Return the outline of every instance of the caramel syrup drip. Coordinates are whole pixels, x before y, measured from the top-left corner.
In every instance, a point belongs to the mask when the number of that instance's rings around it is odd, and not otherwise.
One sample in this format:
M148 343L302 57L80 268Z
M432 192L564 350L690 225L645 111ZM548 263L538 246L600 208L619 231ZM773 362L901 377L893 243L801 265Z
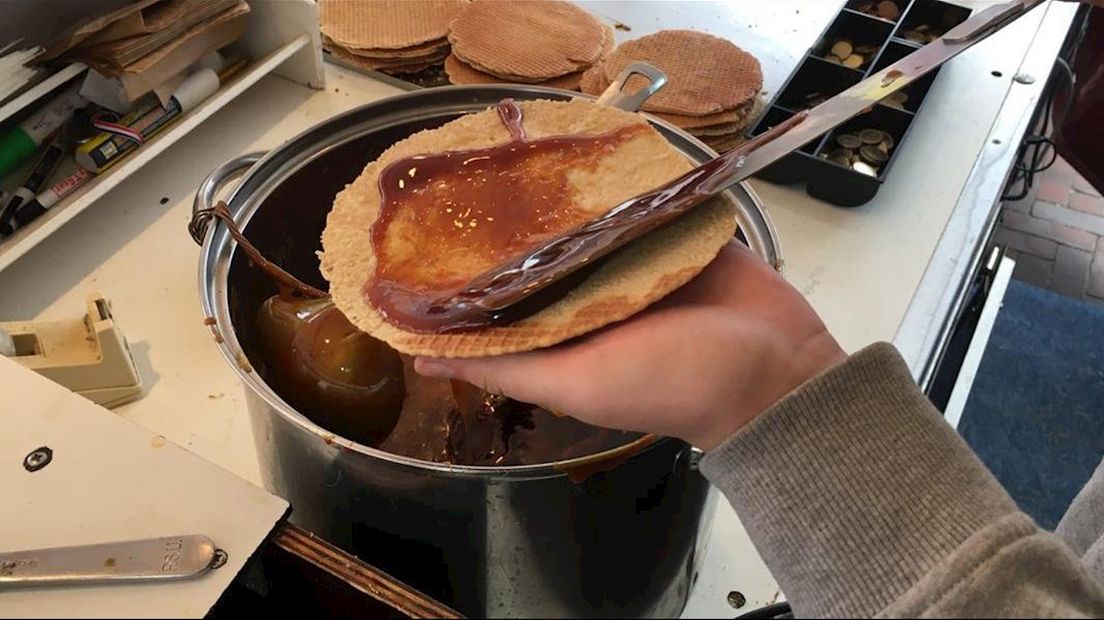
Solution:
M497 113L511 135L512 141L519 142L524 142L527 138L523 123L523 114L521 108L511 99L505 99L496 106Z

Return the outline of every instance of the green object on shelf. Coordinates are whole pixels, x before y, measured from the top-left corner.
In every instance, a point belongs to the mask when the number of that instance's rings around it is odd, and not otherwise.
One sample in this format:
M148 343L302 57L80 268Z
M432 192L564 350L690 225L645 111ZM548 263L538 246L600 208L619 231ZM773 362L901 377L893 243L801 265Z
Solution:
M49 141L52 135L66 123L76 109L84 105L87 101L79 95L80 81L75 81L47 103L39 107L27 118L0 137L0 177L5 176L18 167L34 154L39 146Z
M5 176L17 168L35 154L38 146L33 138L24 131L22 127L16 126L0 137L0 177Z

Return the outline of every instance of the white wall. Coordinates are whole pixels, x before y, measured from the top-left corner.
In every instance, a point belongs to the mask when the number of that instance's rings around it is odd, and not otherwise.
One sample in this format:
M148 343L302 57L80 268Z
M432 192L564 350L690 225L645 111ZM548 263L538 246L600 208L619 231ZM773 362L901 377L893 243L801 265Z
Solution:
M0 47L13 40L22 38L26 43L33 44L43 43L84 18L106 12L130 3L132 0L0 0Z

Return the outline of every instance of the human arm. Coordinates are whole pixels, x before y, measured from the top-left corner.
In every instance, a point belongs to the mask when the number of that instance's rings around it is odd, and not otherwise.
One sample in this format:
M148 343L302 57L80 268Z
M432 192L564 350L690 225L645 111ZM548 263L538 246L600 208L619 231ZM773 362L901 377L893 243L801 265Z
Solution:
M466 380L491 390L567 413L593 424L677 436L708 450L702 470L726 494L797 613L804 616L943 615L1104 615L1104 594L1069 549L1022 514L996 481L920 392L899 355L888 345L876 345L848 359L801 295L745 248L731 243L699 277L643 314L574 342L544 351L475 360L417 360L418 371Z

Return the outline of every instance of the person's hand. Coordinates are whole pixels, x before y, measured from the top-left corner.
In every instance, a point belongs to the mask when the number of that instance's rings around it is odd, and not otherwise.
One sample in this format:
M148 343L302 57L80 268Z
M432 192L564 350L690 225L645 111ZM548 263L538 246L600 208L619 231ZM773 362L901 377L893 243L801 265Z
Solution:
M546 350L495 357L460 360L417 358L415 368L422 375L462 379L493 393L536 404L598 426L675 436L709 451L798 386L844 359L845 354L801 295L744 245L731 241L698 277L640 315L575 341Z

